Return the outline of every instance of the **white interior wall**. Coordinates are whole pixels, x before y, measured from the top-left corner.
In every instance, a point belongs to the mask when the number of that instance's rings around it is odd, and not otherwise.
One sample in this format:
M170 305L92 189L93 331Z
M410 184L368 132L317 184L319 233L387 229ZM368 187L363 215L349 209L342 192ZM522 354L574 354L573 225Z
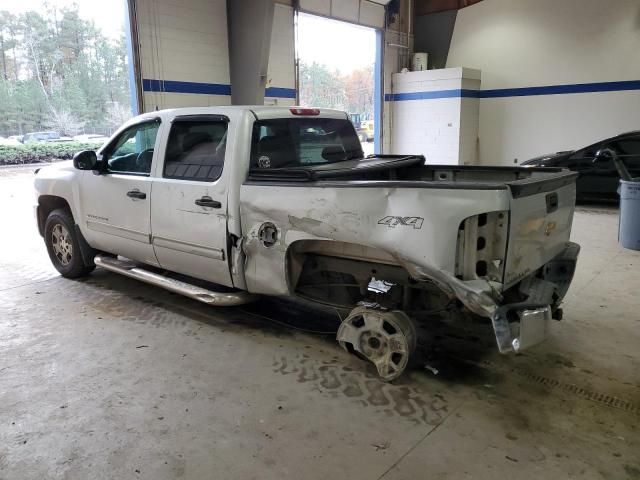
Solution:
M229 105L231 101L230 86L226 8L226 0L190 0L184 3L177 0L135 0L137 11L140 65L143 82L144 111L184 106ZM272 32L265 104L295 105L295 45L294 12L291 2L283 1L275 3L274 22ZM384 21L384 7L374 2L361 0L357 19L349 19L377 25ZM394 66L388 72L396 71L392 53L384 58ZM211 89L218 90L226 88L227 92L220 94L210 94ZM341 7L336 3L336 13L342 12ZM386 83L390 85L390 74Z
M228 44L226 9L226 0L191 0L184 2L177 0L136 0L140 62L142 78L153 82L143 82L144 111L182 106L230 105L230 95L224 94L193 93L219 91L218 85L228 87L230 82L229 73ZM168 84L158 84L158 81L168 81ZM191 93L177 93L177 89ZM166 92L149 91L162 89Z
M482 70L482 96L487 90L640 80L640 1L634 0L487 0L458 11L446 67L464 66ZM548 152L576 148L621 132L640 128L640 90L524 96L507 96L510 92L498 92L499 98L480 98L480 163L485 164L509 164Z

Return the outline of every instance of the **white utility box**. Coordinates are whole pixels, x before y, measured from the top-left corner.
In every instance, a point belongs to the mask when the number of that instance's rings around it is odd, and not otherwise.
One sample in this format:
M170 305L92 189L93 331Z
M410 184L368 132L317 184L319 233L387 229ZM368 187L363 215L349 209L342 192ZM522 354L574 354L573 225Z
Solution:
M479 94L482 74L479 70L464 68L449 68L392 74L392 93L386 96L387 106L391 111L391 154L424 154L428 164L472 165L477 163L478 154L477 149L479 121Z

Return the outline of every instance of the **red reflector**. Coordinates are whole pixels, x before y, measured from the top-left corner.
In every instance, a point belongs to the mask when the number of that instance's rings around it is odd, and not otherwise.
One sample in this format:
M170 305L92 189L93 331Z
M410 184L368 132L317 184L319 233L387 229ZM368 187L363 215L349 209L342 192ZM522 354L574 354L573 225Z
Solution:
M295 115L319 115L321 111L317 108L308 108L292 107L294 108L290 108L290 112Z

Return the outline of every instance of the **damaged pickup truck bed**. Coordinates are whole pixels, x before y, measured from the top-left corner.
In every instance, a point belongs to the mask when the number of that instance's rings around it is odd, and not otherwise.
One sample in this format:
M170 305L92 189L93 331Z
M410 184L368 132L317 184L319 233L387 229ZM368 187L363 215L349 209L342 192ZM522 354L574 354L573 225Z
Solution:
M250 301L257 295L290 296L351 311L336 334L341 345L373 362L382 378L389 381L403 373L416 346L416 324L427 321L424 314L447 305L468 314L486 317L492 324L500 352L519 351L543 340L550 320L563 314L559 307L573 277L580 246L569 241L574 207L576 174L562 169L425 165L423 156L380 155L364 158L355 130L344 113L330 110L258 106L174 109L142 115L125 124L99 152L79 152L73 162L40 169L36 177L38 224L55 267L66 277L85 275L97 265L216 305L235 305ZM203 285L203 281L229 287L224 291ZM193 281L175 280L173 273L189 276Z

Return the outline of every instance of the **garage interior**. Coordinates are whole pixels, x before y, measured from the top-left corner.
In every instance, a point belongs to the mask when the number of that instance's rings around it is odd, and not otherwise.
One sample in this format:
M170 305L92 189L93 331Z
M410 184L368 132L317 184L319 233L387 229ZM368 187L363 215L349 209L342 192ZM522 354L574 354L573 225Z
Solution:
M419 348L419 362L392 383L379 380L374 366L341 349L334 339L340 315L286 299L264 298L243 307L215 308L99 268L85 279L66 280L51 266L33 215L33 166L0 167L0 217L3 221L0 260L0 479L219 478L489 479L499 477L528 478L640 479L640 252L619 246L617 205L581 202L576 208L570 240L582 245L575 277L563 304L563 320L551 322L547 341L518 355L500 355L492 329L474 322L451 322L446 314L434 313L432 328ZM128 42L131 65L132 109L136 114L177 107L236 105L294 106L299 102L295 34L296 15L301 12L377 29L373 151L382 154L423 154L428 164L510 166L548 152L576 149L619 134L640 129L640 6L636 0L459 0L183 0L127 0ZM414 53L427 52L428 69L413 71Z

